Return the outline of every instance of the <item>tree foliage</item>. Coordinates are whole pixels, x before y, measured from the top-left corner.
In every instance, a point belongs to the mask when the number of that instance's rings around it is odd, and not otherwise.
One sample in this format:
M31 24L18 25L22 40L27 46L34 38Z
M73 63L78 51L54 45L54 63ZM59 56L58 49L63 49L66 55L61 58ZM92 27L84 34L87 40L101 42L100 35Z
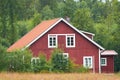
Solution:
M70 72L72 68L72 64L69 58L65 58L63 55L63 51L60 49L54 49L52 53L51 60L52 70L56 72L56 71L61 72Z

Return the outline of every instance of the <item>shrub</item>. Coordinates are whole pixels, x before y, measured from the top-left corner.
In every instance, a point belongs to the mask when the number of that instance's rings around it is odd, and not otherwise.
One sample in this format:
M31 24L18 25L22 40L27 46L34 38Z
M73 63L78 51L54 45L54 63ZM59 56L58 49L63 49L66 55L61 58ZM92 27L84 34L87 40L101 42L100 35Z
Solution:
M89 72L89 69L79 65L75 65L72 71L73 72L84 73Z
M52 69L54 72L70 72L70 71L72 67L71 62L69 58L65 58L62 53L63 53L63 51L59 49L54 49L52 53L51 59L51 63Z
M23 50L25 51L16 51L8 54L7 57L7 63L8 61L7 70L9 71L22 72L27 72L31 71L31 65L30 61L32 56L31 52L27 50Z
M49 66L47 62L46 57L43 53L40 53L39 58L39 60L34 64L32 64L32 70L35 72L48 72L49 70Z
M6 60L6 48L4 46L0 45L0 71L2 71L6 70L7 61Z

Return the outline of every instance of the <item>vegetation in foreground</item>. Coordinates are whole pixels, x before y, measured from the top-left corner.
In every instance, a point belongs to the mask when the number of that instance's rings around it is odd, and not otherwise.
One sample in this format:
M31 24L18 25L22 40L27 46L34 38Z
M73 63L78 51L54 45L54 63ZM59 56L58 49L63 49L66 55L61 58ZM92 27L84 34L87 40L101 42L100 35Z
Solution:
M34 58L36 57L33 57L31 51L27 50L21 51L17 51L9 53L4 54L4 56L1 60L0 67L0 71L15 72L29 72L40 73L38 72L43 73L52 73L50 72L59 73L66 73L70 72L68 73L75 72L81 72L83 73L88 72L88 68L82 67L84 66L76 65L73 61L72 62L68 56L68 58L64 57L62 53L63 53L63 50L59 49L58 50L57 48L53 50L51 54L53 54L49 57L52 57L48 60L46 59L46 55L44 53L40 52L38 57Z
M0 80L120 80L120 74L101 74L87 73L81 73L83 74L79 73L68 73L58 74L50 73L52 74L43 73L45 74L35 73L37 74L31 73L9 73L4 72L0 73Z

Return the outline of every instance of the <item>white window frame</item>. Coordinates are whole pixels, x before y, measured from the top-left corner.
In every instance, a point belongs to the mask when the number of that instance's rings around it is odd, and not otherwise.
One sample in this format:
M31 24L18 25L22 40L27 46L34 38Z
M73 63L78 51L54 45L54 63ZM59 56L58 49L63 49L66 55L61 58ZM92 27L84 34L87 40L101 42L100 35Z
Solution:
M71 47L75 47L75 34L69 34L71 35L66 35L66 46L67 48ZM70 37L70 45L68 45L68 39L67 41L68 37ZM71 45L71 37L73 37L73 45Z
M93 68L93 57L91 56L84 56L83 59L83 65L85 68L89 68L89 69ZM86 59L87 59L87 60L91 59L90 64L89 61L87 61L89 63L86 65ZM90 65L90 66L86 66L88 65Z
M105 58L101 58L101 66L107 66L107 58ZM103 65L102 60L103 59L105 59L103 60L105 61Z
M57 40L57 35L51 34L49 34L48 37L48 48L57 48L58 38ZM50 42L50 38L55 38L56 40L56 44L55 42L56 45L51 44L53 45L51 47ZM53 41L52 40L52 42L53 42Z
M38 59L40 62L40 58L38 57L32 57L31 60L31 64L33 64L33 60L35 60L35 64L36 64Z
M67 59L69 58L69 54L67 53L63 53L63 57Z

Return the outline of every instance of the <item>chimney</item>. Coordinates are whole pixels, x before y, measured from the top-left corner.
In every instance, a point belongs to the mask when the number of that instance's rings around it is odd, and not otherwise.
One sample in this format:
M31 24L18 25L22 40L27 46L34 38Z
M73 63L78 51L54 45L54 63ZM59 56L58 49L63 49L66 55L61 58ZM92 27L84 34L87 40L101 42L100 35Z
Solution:
M66 21L70 22L70 19L67 15L65 18Z

